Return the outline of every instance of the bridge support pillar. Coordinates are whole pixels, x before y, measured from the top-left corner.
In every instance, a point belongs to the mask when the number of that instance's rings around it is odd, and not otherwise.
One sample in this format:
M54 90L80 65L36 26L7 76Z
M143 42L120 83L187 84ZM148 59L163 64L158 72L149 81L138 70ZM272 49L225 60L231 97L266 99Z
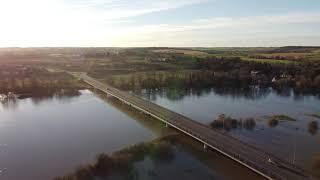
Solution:
M168 123L165 123L165 127L168 128L169 127Z
M205 143L203 146L204 150L207 150L207 145Z

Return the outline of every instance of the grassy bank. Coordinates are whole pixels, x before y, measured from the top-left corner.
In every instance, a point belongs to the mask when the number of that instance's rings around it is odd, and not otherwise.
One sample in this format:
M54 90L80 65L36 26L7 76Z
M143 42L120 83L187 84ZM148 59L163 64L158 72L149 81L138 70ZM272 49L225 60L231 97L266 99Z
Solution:
M310 113L306 114L306 115L320 119L320 113Z
M147 156L152 159L157 160L163 161L167 161L174 158L174 153L173 144L174 136L162 138L150 142L133 145L109 155L107 154L101 154L97 155L95 162L91 164L79 166L73 173L63 176L54 178L54 180L93 180L99 178L105 178L119 176L123 176L129 179L134 179L135 176L133 164L138 161L142 160Z

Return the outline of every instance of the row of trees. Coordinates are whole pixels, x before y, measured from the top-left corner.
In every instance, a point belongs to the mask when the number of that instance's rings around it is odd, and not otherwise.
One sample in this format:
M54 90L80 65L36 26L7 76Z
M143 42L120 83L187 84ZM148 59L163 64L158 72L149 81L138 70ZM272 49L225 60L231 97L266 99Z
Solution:
M77 89L82 88L83 85L69 75L65 73L52 73L42 69L36 68L32 68L28 74L21 75L17 76L0 76L0 93L5 93L12 92L20 94L24 94L28 93L33 94L48 94L59 91L62 89L68 90L71 89Z
M299 56L291 56L275 55L252 55L250 56L249 57L249 58L260 59L268 59L283 60L296 61L300 61L304 59L303 57Z
M196 69L200 69L213 71L217 74L223 74L221 77L223 81L239 81L236 85L259 85L272 86L278 89L290 87L299 92L305 92L320 93L320 62L302 61L298 63L282 64L277 64L263 63L248 61L243 61L239 58L223 58L211 57L204 59L198 59L195 64ZM256 72L258 74L253 75L252 72ZM224 83L225 85L229 83Z
M276 64L262 63L243 61L238 58L216 58L212 58L202 59L198 59L194 64L193 70L173 72L157 72L135 73L127 75L114 76L107 79L108 83L125 90L140 89L159 89L165 87L194 88L223 88L248 89L252 86L268 87L272 87L280 92L288 92L288 89L293 89L296 94L307 93L319 94L320 90L320 65L316 62L311 63L307 62L296 64Z

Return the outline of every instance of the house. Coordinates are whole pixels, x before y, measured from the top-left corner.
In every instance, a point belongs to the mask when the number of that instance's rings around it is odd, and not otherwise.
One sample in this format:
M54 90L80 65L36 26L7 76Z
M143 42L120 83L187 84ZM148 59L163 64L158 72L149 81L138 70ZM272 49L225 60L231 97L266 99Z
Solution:
M284 73L279 76L282 78L292 78L292 76L286 73Z
M0 94L0 102L5 101L7 99L7 95L3 94Z
M253 71L250 72L251 76L256 76L261 72L257 71L251 70Z
M158 58L158 61L165 62L169 59L165 57L161 57L163 58Z
M274 78L273 76L272 83L273 83L277 81L275 76Z

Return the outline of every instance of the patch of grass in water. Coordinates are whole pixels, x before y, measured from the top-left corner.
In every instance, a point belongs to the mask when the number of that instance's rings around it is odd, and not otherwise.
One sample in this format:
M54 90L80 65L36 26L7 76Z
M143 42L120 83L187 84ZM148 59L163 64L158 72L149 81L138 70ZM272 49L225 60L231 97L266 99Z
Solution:
M135 179L134 163L143 160L147 156L154 160L160 161L164 161L169 162L174 159L174 150L172 142L171 142L174 137L165 137L146 143L142 143L128 147L119 151L115 152L111 155L103 153L98 155L94 163L79 166L75 171L69 174L62 176L53 178L56 180L85 180L108 179L112 177L112 176L120 174L122 178L123 175L125 179ZM150 172L152 176L156 173Z
M280 121L297 121L297 120L289 116L285 115L272 115L274 116L270 116L268 117L269 121L273 120Z
M310 113L305 115L313 117L320 119L320 113Z
M279 122L290 121L297 121L297 120L293 118L286 115L273 115L271 116L266 116L266 119L267 117L269 127L273 128L279 125Z

